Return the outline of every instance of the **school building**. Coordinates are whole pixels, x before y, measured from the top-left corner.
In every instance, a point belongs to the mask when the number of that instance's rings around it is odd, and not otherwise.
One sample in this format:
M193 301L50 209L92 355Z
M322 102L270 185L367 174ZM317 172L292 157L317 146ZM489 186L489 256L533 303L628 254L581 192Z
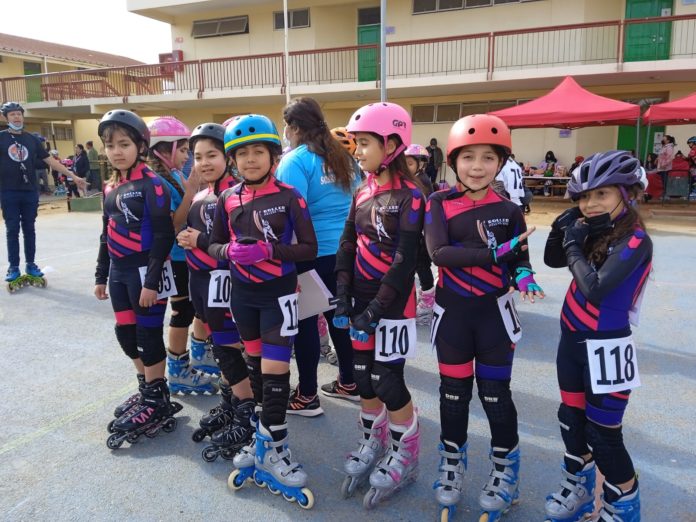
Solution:
M387 0L387 98L408 108L414 120L414 141L425 144L434 136L443 148L451 124L463 115L506 108L546 93L568 75L596 94L645 105L676 99L696 91L696 0ZM222 122L233 114L257 112L271 116L282 130L281 112L288 91L291 96L310 95L320 101L330 126L344 125L353 111L363 104L379 100L380 36L380 0L289 0L289 61L285 60L282 0L127 0L127 10L171 24L172 51L162 52L159 64L113 66L67 72L44 71L26 78L20 70L14 77L1 79L3 98L24 102L33 120L95 121L101 114L117 106L132 109L144 116L175 115L191 126L204 121ZM566 131L555 129L523 129L512 132L516 159L538 164L547 150L553 150L561 163L569 165L575 156L615 147L634 149L636 127L596 127ZM685 140L696 133L694 126L675 126L666 128L655 127L642 141L652 148L655 133L666 132L676 137L678 149L686 150Z

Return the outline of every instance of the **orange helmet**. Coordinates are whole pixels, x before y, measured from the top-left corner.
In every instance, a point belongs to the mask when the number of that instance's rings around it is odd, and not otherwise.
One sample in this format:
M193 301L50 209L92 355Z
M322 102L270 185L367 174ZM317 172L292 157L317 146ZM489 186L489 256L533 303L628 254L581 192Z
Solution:
M331 133L334 138L341 143L342 146L348 151L351 156L355 153L357 146L356 140L354 135L348 132L345 127L338 127L330 130Z
M510 154L512 149L511 142L511 134L510 130L503 120L496 116L485 114L474 114L462 118L455 122L450 131L447 144L447 157L450 165L454 165L454 160L453 156L461 147L469 145L479 145L483 144L500 146L504 148L507 154Z

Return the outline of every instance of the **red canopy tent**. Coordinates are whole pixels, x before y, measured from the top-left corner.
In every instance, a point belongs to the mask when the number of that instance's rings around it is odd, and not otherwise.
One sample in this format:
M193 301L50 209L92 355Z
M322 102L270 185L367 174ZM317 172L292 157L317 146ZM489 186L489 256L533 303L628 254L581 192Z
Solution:
M643 116L643 123L651 125L674 125L696 123L696 92L686 97L680 99L651 106Z
M616 125L635 125L640 117L640 106L633 104L615 100L594 94L581 87L572 77L568 76L555 88L547 94L536 99L517 106L489 113L502 118L511 129L518 128L535 128L552 127L570 129L591 126Z

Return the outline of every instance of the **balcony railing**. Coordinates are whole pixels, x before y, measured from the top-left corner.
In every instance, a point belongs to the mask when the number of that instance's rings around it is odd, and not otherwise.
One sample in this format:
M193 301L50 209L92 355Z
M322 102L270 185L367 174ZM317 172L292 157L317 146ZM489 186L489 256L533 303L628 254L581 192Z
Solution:
M696 57L696 15L677 16L614 21L545 27L431 39L394 42L387 44L387 74L389 79L409 78L486 73L488 80L498 71L599 64L617 64L627 61L684 59ZM62 72L0 79L0 92L4 100L39 102L93 99L121 99L124 103L132 96L183 94L202 98L205 94L233 90L266 88L283 92L288 81L291 85L312 85L338 83L378 82L381 49L375 45L358 46L290 52L288 72L282 53L101 69Z

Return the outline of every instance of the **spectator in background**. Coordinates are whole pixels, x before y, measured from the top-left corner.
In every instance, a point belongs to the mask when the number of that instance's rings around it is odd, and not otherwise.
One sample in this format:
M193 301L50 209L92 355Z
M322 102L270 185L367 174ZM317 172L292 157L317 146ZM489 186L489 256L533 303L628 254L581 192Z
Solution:
M648 172L657 170L657 162L658 158L657 154L656 154L652 152L647 154L647 159L645 165L645 170Z
M525 191L523 181L522 167L510 155L495 179L503 184L506 197L521 208L520 209L526 214L526 206L522 201L525 197Z
M658 155L657 166L657 170L663 182L663 187L666 187L668 173L672 168L672 164L675 154L674 147L675 149L675 140L673 136L665 135L661 141L662 146Z
M98 153L93 145L93 141L90 140L85 143L87 158L88 156L90 170L88 180L91 184L91 188L101 192L102 184Z
M51 191L48 185L48 175L47 166L45 162L38 162L36 165L36 173L39 184L38 188L40 194L50 194ZM42 148L46 149L46 139L37 132L32 133L39 139Z
M583 156L579 155L577 156L576 156L573 163L570 168L567 175L571 176L575 169L583 162L585 158Z
M437 182L439 170L442 166L444 156L442 150L438 147L436 138L431 138L430 144L427 148L429 155L428 163L426 169L426 173L431 180L432 184L435 186Z

